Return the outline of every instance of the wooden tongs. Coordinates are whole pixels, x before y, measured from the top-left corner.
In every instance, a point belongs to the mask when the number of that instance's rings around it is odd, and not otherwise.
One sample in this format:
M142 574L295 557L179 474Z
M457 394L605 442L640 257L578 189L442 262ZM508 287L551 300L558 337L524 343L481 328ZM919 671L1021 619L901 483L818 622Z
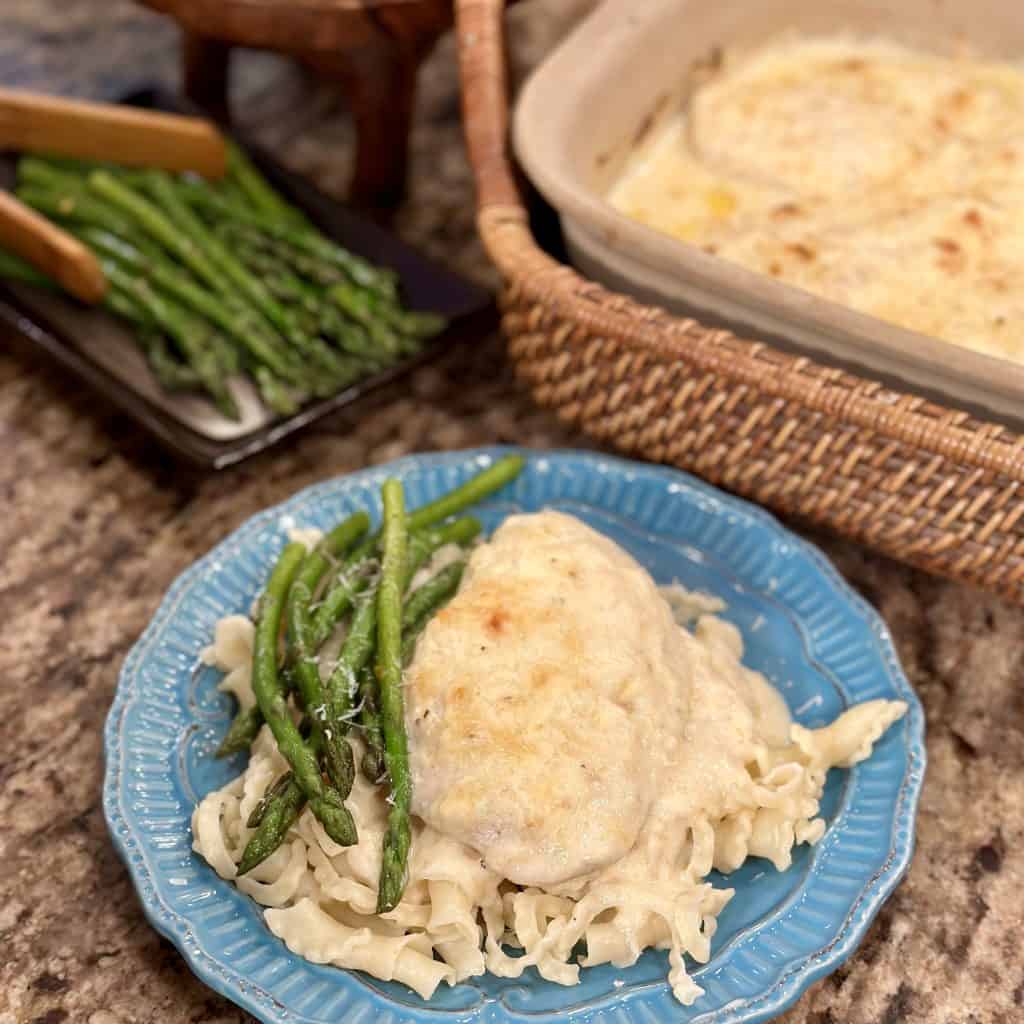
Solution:
M129 166L158 168L174 171L192 170L210 179L219 179L226 173L227 155L224 139L214 125L201 119L108 104L87 102L0 88L0 149L108 161ZM8 193L0 190L0 245L21 257L82 301L93 303L102 300L107 284L97 259L87 247Z

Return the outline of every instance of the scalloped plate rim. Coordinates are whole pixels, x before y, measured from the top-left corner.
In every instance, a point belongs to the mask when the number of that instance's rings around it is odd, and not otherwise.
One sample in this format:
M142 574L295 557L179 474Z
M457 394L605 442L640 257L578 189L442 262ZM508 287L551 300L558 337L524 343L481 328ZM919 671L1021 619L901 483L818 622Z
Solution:
M281 502L249 516L181 572L169 586L151 619L124 659L104 731L103 813L116 851L126 867L148 923L177 948L194 974L206 985L267 1024L307 1021L232 967L228 968L199 943L186 916L166 905L157 891L148 857L136 858L133 853L143 845L132 835L122 807L122 724L137 695L132 684L137 668L191 584L203 577L241 537L315 500L320 493L334 493L344 482L367 484L413 469L439 469L449 464L497 458L515 452L537 460L583 463L587 470L664 478L685 501L685 492L711 502L717 515L728 509L782 537L812 564L839 602L849 607L871 633L891 681L908 702L907 766L891 816L894 826L886 860L860 891L845 915L838 934L800 967L792 967L760 994L700 1013L699 1002L689 1024L761 1024L788 1009L811 984L835 970L853 953L879 910L908 871L914 848L916 816L926 763L923 710L900 665L890 631L876 611L841 576L826 556L813 544L792 533L769 512L675 468L581 449L533 449L497 445L456 451L415 454L308 485ZM520 1013L520 1017L540 1021L561 1017L585 1017L590 1009L609 1008L617 1002L615 994L595 1000L585 1008ZM407 1016L466 1019L467 1011L404 1006ZM665 984L652 982L632 988L620 1002L626 1012L634 998ZM802 642L808 641L801 617L783 601L779 601L798 627ZM388 995L377 990L366 995L388 1001Z

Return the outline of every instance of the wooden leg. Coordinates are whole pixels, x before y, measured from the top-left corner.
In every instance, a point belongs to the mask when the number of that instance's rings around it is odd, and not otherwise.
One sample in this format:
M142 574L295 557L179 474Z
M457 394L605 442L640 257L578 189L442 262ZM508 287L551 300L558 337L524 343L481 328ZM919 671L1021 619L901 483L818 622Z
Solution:
M345 56L342 60L317 56L308 61L322 74L337 81L344 91L354 119L357 133L357 151L348 197L353 203L383 215L399 204L405 196L408 169L409 141L417 75L422 54L427 48L397 45L389 41Z
M393 51L382 56L371 73L357 76L350 86L349 97L357 131L357 154L350 191L353 201L375 207L390 208L399 204L406 194L411 125L419 61L414 55Z
M229 69L231 46L223 41L200 35L186 30L183 34L182 65L182 83L185 96L219 122L227 124L230 120L228 96Z

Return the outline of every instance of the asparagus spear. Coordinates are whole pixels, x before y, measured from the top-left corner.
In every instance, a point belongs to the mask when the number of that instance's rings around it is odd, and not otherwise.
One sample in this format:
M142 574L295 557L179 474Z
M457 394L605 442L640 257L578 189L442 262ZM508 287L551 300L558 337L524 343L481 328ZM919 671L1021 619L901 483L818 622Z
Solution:
M382 542L383 556L381 578L377 594L377 657L375 670L380 696L381 721L385 750L385 761L390 782L390 807L383 845L377 907L378 913L390 911L398 904L405 886L408 854L411 838L410 812L412 791L404 719L402 687L401 639L403 576L406 562L407 528L402 485L398 479L388 479L382 489L384 520Z
M238 875L244 875L268 857L281 845L288 831L298 818L307 801L306 795L293 773L289 772L282 776L275 785L274 790L280 785L280 790L260 809L261 813L255 821L256 832L248 842L238 865ZM314 741L309 747L315 758L319 752Z
M234 184L252 207L258 210L264 215L302 226L306 225L306 219L300 211L286 202L270 185L241 148L232 142L228 142L228 169L229 181Z
M323 720L325 765L329 777L343 796L348 796L354 779L354 756L346 737L357 684L356 673L368 660L372 651L372 635L375 625L373 591L361 601L356 610L337 663L323 687L323 701L316 713Z
M19 185L32 186L60 191L70 190L75 191L83 189L84 185L81 175L39 157L25 156L18 161L17 170L17 181Z
M102 227L123 238L131 238L135 232L133 223L117 210L78 189L60 190L25 184L16 190L17 197L41 213L57 221L68 221L78 224L88 224Z
M19 162L19 173L23 181L37 184L25 190L25 198L102 255L117 259L137 273L144 272L151 263L161 268L164 264L159 248L148 244L144 238L138 238L136 229L116 211L84 193L84 183L73 174L38 159L27 157ZM194 367L179 363L168 350L161 331L147 330L136 337L146 354L152 370L161 386L170 391L202 388L204 375L220 408L228 415L238 417L231 397L220 384L214 384L215 373L199 374ZM154 322L124 290L107 292L105 304L110 311L137 324ZM222 370L227 373L237 372L238 360L232 347L225 340L210 336L208 345L214 352ZM191 359L206 358L197 355L186 340L184 344ZM120 231L120 238L107 229L107 225ZM54 191L41 191L47 186Z
M256 365L252 370L261 398L268 407L282 415L290 415L298 410L300 403L300 398L276 377L266 366Z
M340 281L327 288L326 294L348 315L365 326L375 325L380 333L384 328L393 336L399 336L399 343L407 348L417 342L439 332L446 324L445 318L435 313L423 311L404 311L396 304L371 293L355 289L347 281Z
M324 644L342 617L351 609L357 595L367 588L371 582L370 575L375 563L376 534L362 542L344 559L334 580L322 597L313 618L311 644L317 651Z
M218 759L249 750L263 724L264 718L257 704L247 709L240 709L236 715L215 754Z
M404 667L411 661L418 637L432 616L448 601L458 588L465 569L465 561L452 563L414 591L409 597L403 610L402 660ZM371 782L379 782L385 774L383 734L381 730L378 700L374 674L371 668L366 667L359 673L360 718L366 749L361 764L362 773Z
M259 278L273 299L288 307L298 329L310 338L317 338L321 332L317 316L309 309L309 304L296 288L294 283L277 272L275 267L261 259L253 259L251 254L238 248L234 253L248 270ZM219 238L221 232L215 232Z
M320 395L332 393L364 374L379 369L412 343L408 339L433 328L432 318L403 312L395 304L395 276L368 263L319 234L269 188L242 153L236 151L225 195L203 182L176 181L161 171L128 171L102 162L24 158L19 167L20 193L43 213L91 232L104 231L103 241L90 243L137 275L143 271L154 286L219 328L226 337L211 333L205 346L214 350L224 370L236 371L244 349L245 361L265 401L281 411L293 411L301 396L288 393L286 383ZM191 205L231 218L218 226L218 232L239 229L261 245L239 247L240 260L192 211ZM303 268L320 268L320 279L342 289L340 307L304 278ZM287 301L280 304L260 276L271 269L271 259L280 267L270 280ZM171 265L163 254L170 254L196 276L198 283ZM292 305L307 311L306 322L300 324ZM343 314L346 302L365 323ZM238 292L256 309L238 306ZM297 351L289 352L276 334L280 333ZM372 302L362 298L358 288L372 295ZM298 353L309 362L304 368Z
M236 181L230 177L226 177L215 184L211 185L215 190L229 198L233 201L243 205L249 204L249 200Z
M377 784L386 778L386 766L384 758L384 744L377 693L377 689L372 666L366 666L360 674L359 680L360 713L359 720L366 748L360 763L360 769L367 781Z
M283 291L294 291L290 281L298 281L315 295L321 310L321 326L325 333L338 340L342 347L355 352L380 349L392 357L416 350L423 339L438 333L447 323L443 316L430 312L404 311L396 305L394 299L353 287L349 278L343 271L279 239L269 237L249 225L225 221L218 223L215 229L218 235L235 246L252 269L269 274ZM325 291L309 285L308 280Z
M292 543L286 546L275 566L262 597L255 635L253 663L253 688L259 707L277 742L279 749L291 766L296 781L314 813L332 839L342 845L353 845L357 839L355 825L350 813L336 792L323 783L316 753L306 744L291 717L277 667L280 626L289 589L306 556L306 548L301 543Z
M150 367L159 384L166 390L171 392L185 390L202 390L202 380L193 367L182 362L173 355L169 348L165 337L156 326L140 326L136 332L136 339L146 356Z
M268 297L258 281L254 281L237 262L229 251L207 230L206 226L181 199L174 181L168 173L161 171L149 171L146 176L145 189L152 201L175 230L193 246L202 250L215 268L216 281L210 281L222 294L231 295L238 289L263 312L262 305ZM207 185L196 186L205 191L210 191ZM279 313L275 311L269 322Z
M203 390L202 380L193 367L183 362L169 350L166 336L152 316L127 292L109 287L103 298L103 305L110 312L134 325L135 329L135 341L145 354L151 369L161 386L170 391L181 390Z
M295 777L292 772L286 772L277 779L265 792L250 814L246 822L248 828L255 829L259 826L272 804L283 796Z
M242 343L253 358L267 368L254 374L263 400L274 410L288 415L297 409L297 396L290 395L271 375L319 394L332 393L352 380L359 368L340 364L329 350L295 331L289 314L275 303L259 282L250 276L221 244L212 238L188 207L179 201L170 178L162 172L144 172L143 182L162 205L163 211L110 177L100 179L100 186L137 214L139 221L168 246L222 297L219 301L179 278L170 278L165 267L163 284L185 298ZM306 371L294 354L283 348L273 327L284 325L287 339L303 348L330 371L330 377ZM253 313L235 300L236 287L253 301L259 313ZM176 232L177 242L173 243L167 231Z
M263 714L259 709L259 705L254 705L250 708L241 708L231 722L214 755L215 758L224 758L249 750L263 725ZM287 665L281 672L281 682L286 693L298 688L294 670ZM256 828L253 823L249 828Z
M129 182L137 180L142 172L109 162L51 155L44 156L34 155L25 155L19 160L17 171L19 181L55 181L62 180L67 184L76 183L83 186L88 175L97 170L107 171Z
M313 735L321 734L319 742L326 758L328 773L342 799L351 790L352 758L351 749L341 733L332 729L332 723L316 711L325 704L316 655L316 647L312 645L312 621L310 610L313 594L333 559L350 547L369 527L369 519L365 512L357 512L324 537L315 550L307 556L289 594L287 609L288 635L292 645L294 670L298 689L311 717Z
M315 335L308 335L305 347L308 363L307 383L312 393L319 397L326 397L334 394L364 375L366 371L363 362L338 352Z
M525 464L525 458L520 455L508 455L497 460L490 466L441 497L415 510L409 517L409 528L413 530L442 521L472 505L485 499L515 479L521 472Z
M411 593L405 603L402 621L403 632L402 645L402 660L405 665L411 660L417 639L429 620L451 597L459 587L466 565L465 561L460 560L451 563Z
M103 300L103 305L107 310L135 325L135 341L145 354L152 372L164 389L170 391L203 389L202 379L193 367L175 357L168 347L166 338L155 320L130 294L115 288L108 288Z
M330 333L340 335L342 341L380 351L390 357L402 354L419 335L412 333L403 338L411 325L423 335L425 322L419 314L406 314L393 305L392 301L354 285L344 273L329 265L325 268L321 262L287 244L260 234L258 230L224 221L216 230L220 236L234 241L242 258L254 271L265 275L288 301L296 301L319 316ZM323 293L303 279L314 280L327 286Z
M103 305L111 312L133 323L136 327L150 329L156 326L155 321L133 298L126 293L115 289L108 289L103 298Z
M249 750L264 722L263 716L257 704L247 709L239 709L215 754L219 758ZM281 682L285 692L289 693L297 688L293 672L290 666L286 666L281 669Z
M251 272L261 277L272 292L281 300L300 309L317 323L318 330L328 325L328 318L332 313L336 319L344 323L339 311L327 300L324 291L316 284L303 277L288 263L272 251L253 244L229 229L234 225L218 224L213 231L225 244L233 246L239 258Z

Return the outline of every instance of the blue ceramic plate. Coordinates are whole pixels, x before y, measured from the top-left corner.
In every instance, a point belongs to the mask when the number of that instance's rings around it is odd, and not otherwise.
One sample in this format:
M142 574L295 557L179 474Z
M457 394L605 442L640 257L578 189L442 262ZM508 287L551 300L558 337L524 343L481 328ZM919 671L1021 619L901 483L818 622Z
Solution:
M665 983L666 955L650 951L626 971L606 966L583 970L581 985L567 989L540 979L532 970L522 980L484 978L440 991L428 1005L405 987L298 959L266 929L258 906L222 880L190 850L189 818L195 802L242 770L243 758L218 763L211 755L233 712L228 700L215 690L218 674L196 662L219 617L249 609L291 525L330 526L359 506L379 515L378 485L390 474L402 478L411 508L433 499L503 453L497 449L410 458L318 485L251 519L178 578L124 666L106 729L105 813L152 925L175 943L199 978L268 1024L325 1024L329 1022L520 1022L571 1015L590 1024L667 1019L706 1024L764 1021L785 1010L807 986L847 959L907 868L912 854L914 818L925 764L922 710L899 666L888 631L875 613L847 587L820 553L760 511L676 471L580 452L534 454L520 479L479 509L488 531L511 512L553 507L576 514L627 548L662 582L676 581L723 597L748 646L745 660L777 684L799 723L819 726L856 701L894 697L909 702L910 713L888 731L870 759L850 771L831 771L822 807L829 829L817 847L798 847L793 866L783 874L755 859L728 878L737 893L720 917L710 962L693 970L706 995L689 1009L677 1004Z

